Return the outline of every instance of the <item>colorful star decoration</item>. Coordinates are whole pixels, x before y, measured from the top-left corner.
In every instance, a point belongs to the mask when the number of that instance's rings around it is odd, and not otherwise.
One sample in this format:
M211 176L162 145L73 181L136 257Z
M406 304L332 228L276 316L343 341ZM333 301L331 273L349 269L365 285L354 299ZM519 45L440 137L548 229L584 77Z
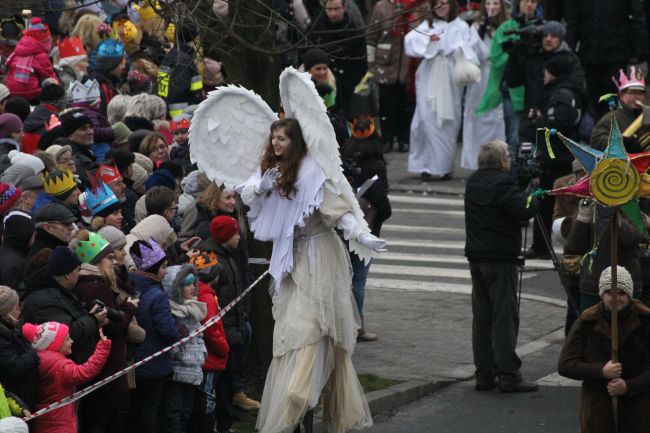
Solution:
M594 199L600 204L607 207L619 207L635 225L645 237L649 237L638 203L638 197L650 197L650 174L645 173L650 166L650 151L636 154L627 154L623 141L623 136L613 115L608 145L604 152L576 142L554 130L549 131L550 135L556 135L579 161L588 174L579 180L575 185L546 192L551 195L569 196Z

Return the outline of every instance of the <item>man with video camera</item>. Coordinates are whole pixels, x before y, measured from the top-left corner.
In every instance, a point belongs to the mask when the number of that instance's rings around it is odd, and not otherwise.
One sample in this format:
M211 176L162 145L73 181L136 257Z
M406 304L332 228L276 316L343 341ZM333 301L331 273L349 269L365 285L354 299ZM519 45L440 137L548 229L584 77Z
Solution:
M510 47L510 57L506 68L505 79L510 87L524 85L524 115L520 127L520 139L522 143L529 142L537 145L535 157L540 169L536 181L542 189L550 189L556 179L571 172L572 157L563 144L555 137L551 137L550 145L555 158L549 153L544 134L539 128L547 127L556 129L571 138L577 138L578 128L586 101L586 91L584 81L584 74L578 58L564 41L566 30L563 24L556 21L549 21L540 26L525 28L525 37ZM547 247L540 227L535 223L531 248L525 254L526 258L551 258ZM553 197L545 197L540 204L540 215L548 234L551 230L554 201Z

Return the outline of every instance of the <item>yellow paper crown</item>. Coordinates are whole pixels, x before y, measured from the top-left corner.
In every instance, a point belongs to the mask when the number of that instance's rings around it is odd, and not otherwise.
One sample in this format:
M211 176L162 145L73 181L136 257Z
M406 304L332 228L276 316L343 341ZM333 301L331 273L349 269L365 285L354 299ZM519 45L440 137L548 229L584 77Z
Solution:
M154 7L152 7L151 3L147 1L142 6L134 5L135 10L137 11L139 15L142 20L146 20L151 18L156 15L155 10L159 10L159 6L158 2L153 2Z
M50 173L45 173L44 178L44 189L47 194L55 197L66 193L76 187L77 187L77 183L71 171L67 170L68 171L54 171Z

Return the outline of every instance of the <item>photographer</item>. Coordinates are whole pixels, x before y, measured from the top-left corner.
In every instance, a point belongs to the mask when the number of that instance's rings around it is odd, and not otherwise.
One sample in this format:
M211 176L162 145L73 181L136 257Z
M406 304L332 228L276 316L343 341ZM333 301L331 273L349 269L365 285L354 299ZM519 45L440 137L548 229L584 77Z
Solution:
M538 133L538 128L547 127L556 129L571 138L577 138L578 128L582 113L581 108L586 102L583 72L577 57L563 40L565 33L564 25L551 20L538 28L527 40L513 47L506 73L506 80L510 86L523 84L525 89L524 110L525 116L520 126L520 139L524 142L537 143L536 159L540 166L539 187L549 190L556 179L570 173L572 158L569 152L557 137L551 137L551 146L556 157L551 158L547 150L543 133ZM551 258L547 247L540 227L535 223L531 248L526 251L526 258ZM545 230L550 234L554 201L553 197L545 197L540 204L540 211ZM546 64L552 71L545 69Z

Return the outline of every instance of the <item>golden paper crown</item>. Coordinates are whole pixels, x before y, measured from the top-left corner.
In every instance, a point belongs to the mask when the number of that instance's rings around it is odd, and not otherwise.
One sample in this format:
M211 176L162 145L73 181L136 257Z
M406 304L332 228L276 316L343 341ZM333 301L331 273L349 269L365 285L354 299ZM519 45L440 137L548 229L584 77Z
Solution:
M146 20L151 18L156 15L155 11L160 9L158 2L151 2L145 1L142 6L134 5L134 9L138 12L139 15L142 20ZM154 4L152 8L152 3Z
M67 170L68 171L54 171L49 173L45 173L44 178L44 189L47 194L51 196L58 196L64 194L77 186L77 183L71 171Z

